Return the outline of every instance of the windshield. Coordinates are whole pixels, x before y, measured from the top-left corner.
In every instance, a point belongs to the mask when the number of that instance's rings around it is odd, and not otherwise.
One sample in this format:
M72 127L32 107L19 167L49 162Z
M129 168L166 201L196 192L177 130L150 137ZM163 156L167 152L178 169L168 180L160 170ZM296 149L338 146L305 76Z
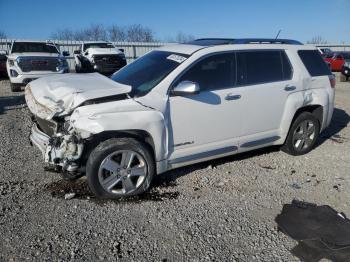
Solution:
M89 48L116 48L110 43L86 43L88 44L84 44L84 51L85 51Z
M55 45L47 43L25 42L14 42L11 53L19 53L32 52L51 53L59 53L59 52Z
M188 55L174 53L161 51L152 51L125 67L111 76L112 80L123 84L132 86L132 90L130 96L135 97L144 95L154 88L158 83L162 80L179 65L189 57Z

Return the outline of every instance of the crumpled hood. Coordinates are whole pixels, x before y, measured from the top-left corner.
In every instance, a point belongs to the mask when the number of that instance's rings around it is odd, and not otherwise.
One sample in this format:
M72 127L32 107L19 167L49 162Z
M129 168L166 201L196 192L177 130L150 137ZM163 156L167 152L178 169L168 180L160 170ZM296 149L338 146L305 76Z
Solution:
M31 82L26 89L26 98L29 109L35 114L35 109L29 105L32 104L31 99L40 104L40 107L48 108L52 112L51 117L58 115L64 115L68 114L73 110L86 101L98 98L106 97L129 93L132 89L131 86L120 84L98 73L90 73L88 74L66 74L43 77Z
M85 51L90 55L100 55L109 54L119 55L124 54L121 51L116 48L89 48Z

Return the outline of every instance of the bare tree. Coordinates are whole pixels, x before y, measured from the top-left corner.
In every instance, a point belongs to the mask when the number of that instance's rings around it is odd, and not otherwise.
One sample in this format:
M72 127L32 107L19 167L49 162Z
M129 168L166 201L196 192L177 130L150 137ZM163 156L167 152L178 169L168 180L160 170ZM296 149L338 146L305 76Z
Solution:
M8 36L4 33L6 32L3 32L1 29L0 32L0 39L6 39L7 37Z
M323 37L319 35L314 37L311 40L307 41L307 44L316 44L314 45L321 44L328 44L328 41L323 38Z
M175 38L175 41L179 43L183 43L191 41L195 39L196 38L192 35L183 33L184 32L178 32L178 33Z
M66 28L61 30L59 29L55 31L51 34L51 38L56 40L76 40L75 37L75 33L70 29Z
M60 40L70 40L95 41L99 40L120 41L143 42L154 42L155 40L154 34L152 30L139 24L132 25L124 27L121 27L117 25L113 25L107 29L103 25L99 24L93 24L89 26L89 27L74 31L67 29L57 30L51 34L51 37Z
M108 28L108 39L111 41L125 41L127 37L126 29L117 25L112 25L112 26Z
M138 24L134 24L127 27L126 31L127 35L126 40L132 42L153 42L155 41L153 32L150 28L142 26L143 25Z
M81 36L85 39L80 39L83 40L93 40L91 41L105 40L107 39L107 35L106 30L103 25L99 24L93 24L89 26L91 27L85 28L87 29L82 30L82 34Z

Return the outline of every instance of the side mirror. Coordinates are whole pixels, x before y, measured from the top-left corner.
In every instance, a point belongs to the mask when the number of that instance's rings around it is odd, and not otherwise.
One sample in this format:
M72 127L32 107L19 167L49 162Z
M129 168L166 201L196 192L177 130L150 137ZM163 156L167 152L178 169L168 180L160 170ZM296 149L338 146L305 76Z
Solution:
M74 52L73 52L75 55L79 55L80 54L80 50L74 50Z
M192 95L197 94L201 91L200 90L199 84L191 81L181 81L171 92L171 94L175 96L188 95Z
M118 50L124 53L126 51L124 49L120 49Z
M69 56L71 54L67 51L63 51L62 54L64 56Z

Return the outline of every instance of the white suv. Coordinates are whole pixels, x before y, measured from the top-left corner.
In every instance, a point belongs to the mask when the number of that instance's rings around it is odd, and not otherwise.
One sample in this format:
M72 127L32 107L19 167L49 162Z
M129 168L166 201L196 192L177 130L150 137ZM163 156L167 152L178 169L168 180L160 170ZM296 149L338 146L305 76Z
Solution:
M166 46L150 52L122 69L109 78L96 73L82 75L73 74L44 78L31 82L26 88L26 101L36 120L31 132L31 141L42 151L45 162L61 170L65 178L74 179L86 173L90 188L97 196L109 198L139 194L148 189L154 175L185 165L273 145L282 145L283 150L293 155L303 155L312 149L320 133L330 124L334 105L334 77L316 49L291 40L247 39L199 39L190 43Z

